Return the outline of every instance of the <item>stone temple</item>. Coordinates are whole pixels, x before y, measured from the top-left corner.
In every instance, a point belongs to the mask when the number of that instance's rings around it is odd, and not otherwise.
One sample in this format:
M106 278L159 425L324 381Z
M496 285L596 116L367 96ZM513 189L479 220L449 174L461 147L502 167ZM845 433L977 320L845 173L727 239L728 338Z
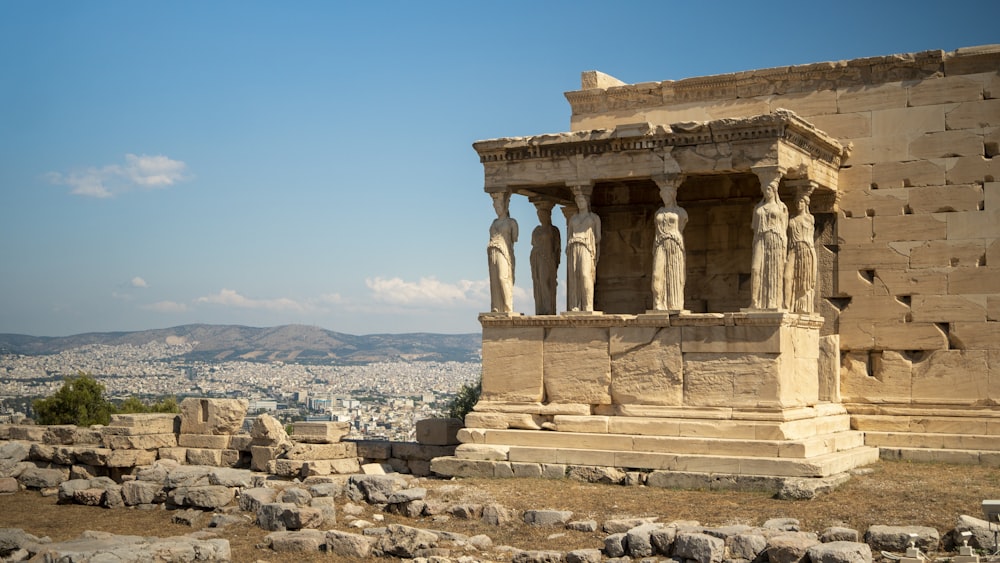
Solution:
M673 483L800 477L830 479L882 457L1000 465L1000 157L1000 44L750 71L682 80L628 84L597 71L583 72L581 90L565 93L572 110L569 132L475 142L497 218L488 229L492 311L483 314L483 382L481 399L467 419L455 457L435 459L433 470L446 475L561 476L574 467L599 467L679 476ZM539 225L531 225L531 257L519 261L530 266L535 302L513 303L513 244L519 227L506 208L512 197L527 197L538 209ZM566 303L555 303L555 284L567 288ZM566 266L566 279L554 280L560 260Z

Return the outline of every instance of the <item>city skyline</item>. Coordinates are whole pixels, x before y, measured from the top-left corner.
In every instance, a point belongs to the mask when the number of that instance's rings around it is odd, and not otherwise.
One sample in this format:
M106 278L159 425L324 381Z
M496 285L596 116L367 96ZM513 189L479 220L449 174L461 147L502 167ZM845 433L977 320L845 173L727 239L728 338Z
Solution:
M595 1L504 4L376 2L371 4L227 2L130 3L114 1L89 4L53 2L0 3L0 125L0 332L52 336L171 327L195 323L271 326L305 324L351 334L426 332L452 334L478 332L477 313L489 309L486 257L487 229L494 216L472 142L483 139L567 131L571 112L562 92L580 89L580 72L598 69L628 83L669 80L749 70L1000 42L987 23L1000 17L1000 4L960 0L943 9L929 2L839 3L836 8L788 2L769 3L767 12L749 3L723 2L706 7L666 2L633 2L612 6ZM524 198L513 198L510 214L520 222L514 310L533 312L527 256L536 212Z

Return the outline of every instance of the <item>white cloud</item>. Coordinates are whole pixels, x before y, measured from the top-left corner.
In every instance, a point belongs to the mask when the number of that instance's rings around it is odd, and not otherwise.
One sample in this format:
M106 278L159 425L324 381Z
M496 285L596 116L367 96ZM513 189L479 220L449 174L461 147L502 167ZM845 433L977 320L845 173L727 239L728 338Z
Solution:
M188 310L187 304L170 301L160 301L151 304L142 306L141 308L147 310L165 313L175 313L184 312Z
M489 304L489 284L487 280L461 280L453 284L441 282L435 278L422 278L417 282L406 281L397 277L388 279L377 277L372 279L366 279L366 284L373 293L373 298L378 301L390 304L412 306L443 306L448 307ZM524 293L515 288L515 297Z
M136 276L130 282L131 287L136 288L145 288L149 287L148 284L142 277Z
M67 174L50 172L46 176L51 183L70 186L72 194L101 198L109 198L136 189L154 189L167 187L187 179L187 165L183 162L161 155L143 155L125 154L125 165L115 164L73 171Z
M196 301L199 303L206 303L238 308L253 309L262 309L274 311L304 311L308 308L294 300L287 298L267 299L263 300L250 298L239 294L237 291L223 288L218 294L200 297Z

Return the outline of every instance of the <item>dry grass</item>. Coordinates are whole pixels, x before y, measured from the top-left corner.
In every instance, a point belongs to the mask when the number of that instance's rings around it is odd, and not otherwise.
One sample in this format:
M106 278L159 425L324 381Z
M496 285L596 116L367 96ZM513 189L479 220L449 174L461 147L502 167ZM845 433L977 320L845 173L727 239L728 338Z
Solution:
M595 519L600 523L610 518L656 516L660 521L695 520L710 526L737 524L758 525L773 517L798 518L804 530L819 531L833 525L845 525L863 532L870 524L931 526L944 533L952 529L959 514L979 515L981 500L1000 496L1000 470L995 468L902 462L879 462L871 474L857 476L831 494L809 501L780 501L758 493L673 490L588 484L565 480L486 479L438 480L426 479L421 485L430 489L429 497L458 502L494 502L518 510L547 508L573 511L575 520ZM59 540L77 537L83 530L101 530L120 534L165 536L189 534L192 528L170 523L170 512L161 510L105 509L73 505L57 505L54 497L41 497L32 491L0 498L0 527L19 527L33 534ZM604 532L586 533L528 526L518 522L498 529L476 521L430 517L415 520L385 514L385 522L471 534L488 534L496 545L509 545L524 549L565 550L602 547ZM289 559L257 547L267 533L248 523L220 530L218 535L230 540L235 561L280 561ZM302 561L330 561L334 558L319 553L311 558L295 557ZM342 523L345 519L341 513L338 528L357 532ZM364 518L371 521L375 513L367 506Z

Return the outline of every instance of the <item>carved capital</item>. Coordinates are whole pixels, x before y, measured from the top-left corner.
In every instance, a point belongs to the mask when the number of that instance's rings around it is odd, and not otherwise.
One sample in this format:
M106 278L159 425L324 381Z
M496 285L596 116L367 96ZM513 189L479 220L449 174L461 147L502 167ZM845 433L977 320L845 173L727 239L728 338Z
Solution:
M538 212L543 212L550 213L555 206L555 202L551 200L540 197L530 197L529 200L535 207Z
M808 179L798 179L794 180L785 180L785 186L794 192L796 200L805 197L810 197L814 191L819 185L816 181Z
M751 167L751 171L757 176L760 182L762 193L770 186L777 190L779 184L785 173L785 168L778 165L764 165Z
M582 195L589 200L593 190L593 182L589 181L578 181L576 182L566 182L566 186L570 188L574 198L579 195Z

